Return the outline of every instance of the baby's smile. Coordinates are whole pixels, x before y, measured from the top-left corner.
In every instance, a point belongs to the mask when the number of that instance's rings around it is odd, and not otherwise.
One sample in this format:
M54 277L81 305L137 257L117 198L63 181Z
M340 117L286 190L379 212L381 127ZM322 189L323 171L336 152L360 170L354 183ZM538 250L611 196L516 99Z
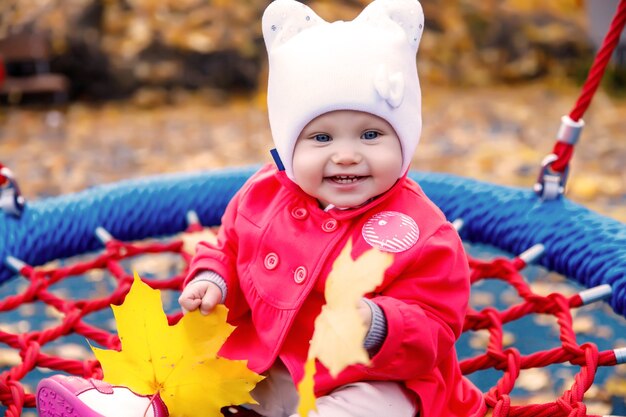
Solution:
M366 176L348 175L335 175L337 176L333 176L325 177L326 180L329 180L338 184L352 184L364 179L368 178Z

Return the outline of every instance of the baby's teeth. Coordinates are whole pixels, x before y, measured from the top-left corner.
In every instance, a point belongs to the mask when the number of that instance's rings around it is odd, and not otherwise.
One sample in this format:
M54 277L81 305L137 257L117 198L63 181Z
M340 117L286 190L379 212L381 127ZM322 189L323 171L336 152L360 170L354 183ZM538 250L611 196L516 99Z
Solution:
M354 176L335 176L335 181L342 183L351 183L357 181L358 177Z

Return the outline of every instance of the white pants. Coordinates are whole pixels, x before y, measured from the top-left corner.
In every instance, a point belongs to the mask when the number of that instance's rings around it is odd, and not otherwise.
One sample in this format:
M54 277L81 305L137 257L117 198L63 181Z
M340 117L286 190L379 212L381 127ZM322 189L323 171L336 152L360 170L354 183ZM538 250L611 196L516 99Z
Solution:
M317 411L309 412L309 417L415 417L418 409L412 396L401 383L390 381L368 381L347 384L336 389L327 395L317 398L316 403ZM248 405L247 407L266 417L297 417L298 393L289 373L279 360L268 372L266 379L260 382L251 393L252 397L260 404Z

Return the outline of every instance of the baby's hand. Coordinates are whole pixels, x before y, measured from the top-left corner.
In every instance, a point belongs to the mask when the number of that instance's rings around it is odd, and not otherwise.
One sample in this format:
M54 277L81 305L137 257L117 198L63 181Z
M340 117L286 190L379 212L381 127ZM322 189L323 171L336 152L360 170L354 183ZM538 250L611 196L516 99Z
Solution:
M369 329L371 325L372 319L372 313L371 309L363 299L362 298L359 302L358 309L360 315L367 329Z
M183 290L178 300L184 314L199 308L201 313L205 315L209 314L222 299L222 292L218 286L210 281L200 280L195 282L191 281Z

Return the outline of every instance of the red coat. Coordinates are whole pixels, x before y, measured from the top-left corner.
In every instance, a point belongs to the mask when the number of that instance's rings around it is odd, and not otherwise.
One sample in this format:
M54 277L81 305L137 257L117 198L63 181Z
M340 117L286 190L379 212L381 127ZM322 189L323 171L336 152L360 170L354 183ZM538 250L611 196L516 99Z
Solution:
M188 275L189 279L202 270L212 270L224 277L228 288L226 303L229 309L229 321L237 328L221 349L221 355L233 359L247 359L249 368L259 373L264 372L280 357L296 382L301 380L314 321L324 302L323 292L325 281L333 262L350 237L353 241L353 260L369 249L378 232L366 232L373 216L385 212L393 212L417 227L402 241L381 285L369 297L382 308L387 320L388 334L380 350L372 359L370 366L352 366L345 370L334 380L320 364L315 379L317 395L322 395L341 385L360 380L399 380L419 396L422 417L482 416L486 412L481 392L461 375L454 344L461 332L468 301L470 284L467 259L457 233L414 181L403 176L387 193L357 209L322 211L315 200L272 166L266 166L253 176L233 198L223 217L217 245L199 244Z

